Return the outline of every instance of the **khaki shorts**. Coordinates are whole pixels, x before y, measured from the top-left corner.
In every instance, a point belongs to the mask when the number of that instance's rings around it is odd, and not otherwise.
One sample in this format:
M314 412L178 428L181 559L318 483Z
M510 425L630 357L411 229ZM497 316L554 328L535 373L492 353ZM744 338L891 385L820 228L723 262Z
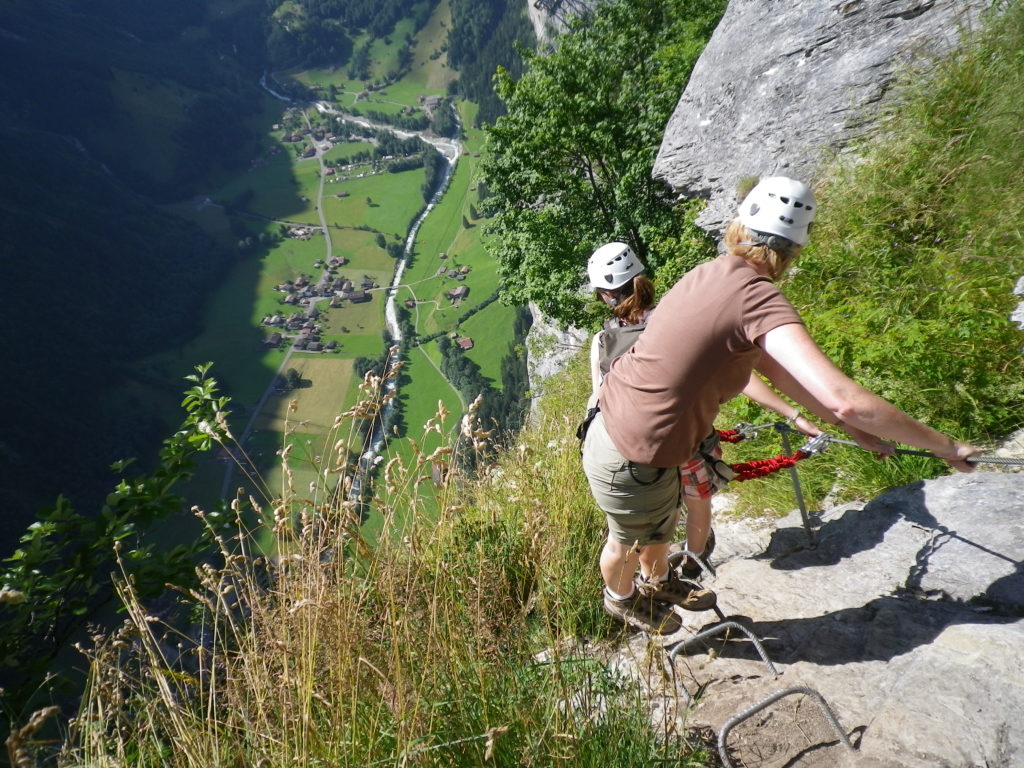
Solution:
M680 485L678 468L658 468L631 463L618 453L603 424L603 416L599 413L590 425L583 450L583 467L596 503L605 513L611 538L619 543L630 545L637 543L641 545L665 543L671 542L679 519Z

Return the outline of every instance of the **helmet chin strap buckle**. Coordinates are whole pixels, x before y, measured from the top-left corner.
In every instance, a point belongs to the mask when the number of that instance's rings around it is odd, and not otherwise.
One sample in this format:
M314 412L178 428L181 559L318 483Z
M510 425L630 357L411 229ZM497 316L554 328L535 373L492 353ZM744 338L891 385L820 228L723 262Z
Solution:
M750 246L765 246L776 251L789 251L797 245L790 239L780 235L750 230L756 241L745 241L738 243L739 245Z

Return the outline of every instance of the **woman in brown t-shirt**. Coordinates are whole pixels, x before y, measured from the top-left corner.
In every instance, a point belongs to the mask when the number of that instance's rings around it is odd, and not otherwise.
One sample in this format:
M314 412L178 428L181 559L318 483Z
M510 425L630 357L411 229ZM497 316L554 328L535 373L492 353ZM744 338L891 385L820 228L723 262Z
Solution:
M812 191L804 183L781 176L762 180L741 203L738 217L726 229L723 255L686 273L662 299L634 347L615 361L600 388L601 413L589 430L584 448L584 465L595 499L620 533L607 539L601 558L606 611L624 621L653 631L672 631L680 623L664 610L666 602L684 606L690 592L669 569L667 559L679 494L678 472L669 471L694 457L702 440L711 432L721 404L742 392L756 369L778 390L827 423L841 426L861 447L886 456L894 451L888 439L930 450L961 472L973 469L965 460L980 451L927 427L847 377L817 348L792 305L775 286L805 243L817 209ZM690 550L704 543L688 542Z

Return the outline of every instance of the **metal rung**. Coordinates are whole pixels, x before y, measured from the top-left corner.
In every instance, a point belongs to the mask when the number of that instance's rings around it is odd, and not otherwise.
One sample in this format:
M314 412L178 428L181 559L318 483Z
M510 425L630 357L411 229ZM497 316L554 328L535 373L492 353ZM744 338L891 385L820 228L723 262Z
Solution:
M762 701L734 717L724 724L718 738L718 749L723 765L727 768L735 768L729 757L726 743L729 732L738 724L777 701L787 696L800 693L812 697L840 740L852 752L854 748L823 696L818 691L806 686L796 686L777 691Z
M737 622L725 621L715 626L703 631L673 647L669 654L669 659L673 660L683 650L704 639L721 633L729 629L737 629L746 635L753 645L773 676L778 677L779 673L767 655L758 637L748 629Z
M682 562L686 556L697 563L706 577L712 578L716 576L716 571L699 556L695 553L688 549L685 548L672 552L668 556L668 560L669 566L675 568Z

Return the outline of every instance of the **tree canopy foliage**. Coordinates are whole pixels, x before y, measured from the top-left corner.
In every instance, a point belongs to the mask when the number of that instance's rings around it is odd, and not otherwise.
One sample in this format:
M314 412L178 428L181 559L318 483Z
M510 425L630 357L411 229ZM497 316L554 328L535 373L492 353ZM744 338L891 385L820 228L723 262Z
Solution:
M669 190L650 176L665 125L697 59L726 5L725 0L612 0L597 7L592 19L576 21L571 33L558 38L556 49L545 53L523 51L528 71L517 81L508 71L498 71L496 89L508 112L487 129L487 149L481 171L491 195L485 204L493 217L488 247L498 260L505 287L503 299L515 305L535 301L545 313L565 323L580 321L586 302L578 287L584 282L586 260L594 248L614 238L629 243L649 265L657 266L668 258L667 251L650 247L658 240L698 242L691 220L674 207ZM703 257L706 246L697 249Z
M448 35L448 63L459 71L459 79L454 85L461 97L477 104L479 108L475 120L477 126L493 123L505 110L504 104L494 91L492 81L495 73L500 66L518 77L524 70L523 60L518 50L533 46L535 35L521 4L505 0L452 0L452 25Z
M396 23L403 18L412 17L416 31L424 26L437 0L411 3L407 0L283 0L267 0L266 8L269 13L267 33L267 49L270 60L275 67L313 66L327 64L344 64L353 54L353 44L349 36L361 30L373 38L383 38L393 33ZM357 51L356 76L365 77L368 73L369 42Z

